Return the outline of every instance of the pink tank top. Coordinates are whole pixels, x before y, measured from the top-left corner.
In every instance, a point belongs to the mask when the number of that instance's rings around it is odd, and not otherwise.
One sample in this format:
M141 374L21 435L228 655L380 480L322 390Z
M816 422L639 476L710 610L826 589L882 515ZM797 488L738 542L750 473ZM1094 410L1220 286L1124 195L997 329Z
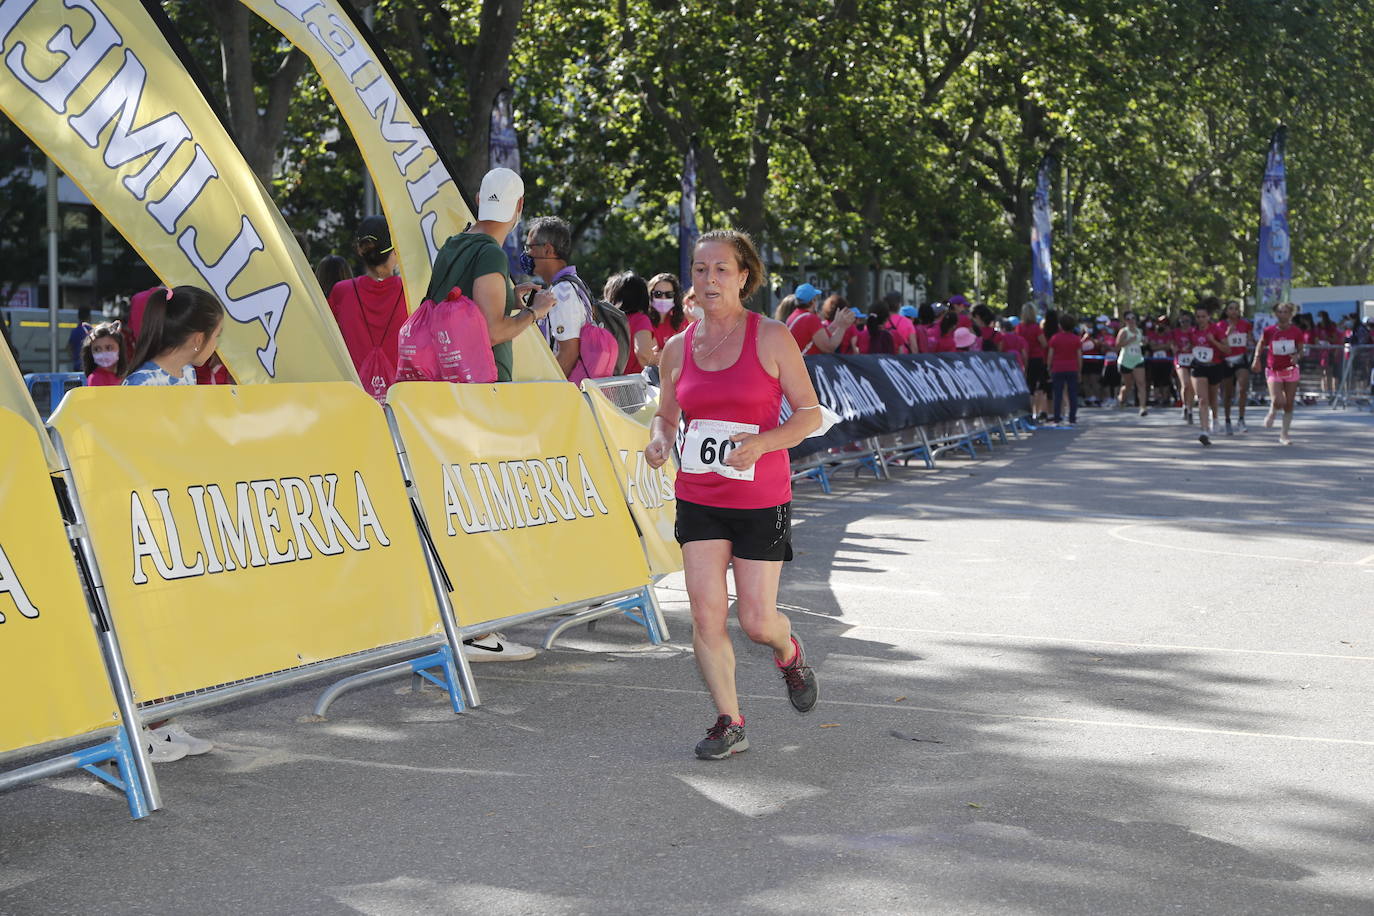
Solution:
M731 367L716 372L697 367L692 354L694 337L701 323L694 323L687 331L684 362L675 390L685 423L710 420L754 424L763 432L778 427L782 392L781 383L764 369L758 357L758 329L761 316L749 311L746 319L745 336L740 356ZM791 498L789 457L785 449L764 454L755 465L753 480L738 480L714 472L677 474L675 491L678 499L718 508L747 509L769 508L789 502Z

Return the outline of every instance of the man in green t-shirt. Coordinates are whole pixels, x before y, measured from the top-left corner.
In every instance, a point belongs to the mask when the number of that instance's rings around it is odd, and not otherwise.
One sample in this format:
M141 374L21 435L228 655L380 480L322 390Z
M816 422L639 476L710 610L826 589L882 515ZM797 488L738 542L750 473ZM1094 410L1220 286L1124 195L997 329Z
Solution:
M526 294L539 287L533 283L513 286L503 242L522 217L524 190L522 179L511 169L494 168L483 177L479 194L478 221L463 232L449 238L437 254L426 298L439 302L446 298L454 287L462 289L482 310L485 315L499 382L511 382L513 357L511 341L550 311L557 300L547 289L540 289L527 306L522 303Z

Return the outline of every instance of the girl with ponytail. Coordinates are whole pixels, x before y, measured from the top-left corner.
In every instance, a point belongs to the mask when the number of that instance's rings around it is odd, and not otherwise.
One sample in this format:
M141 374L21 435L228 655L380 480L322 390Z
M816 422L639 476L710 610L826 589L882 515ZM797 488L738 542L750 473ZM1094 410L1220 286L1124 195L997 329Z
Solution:
M194 286L179 286L174 289L162 288L154 290L147 302L134 354L128 365L132 367L123 381L124 385L168 385L195 384L195 368L204 365L215 352L224 318L224 308L213 294Z

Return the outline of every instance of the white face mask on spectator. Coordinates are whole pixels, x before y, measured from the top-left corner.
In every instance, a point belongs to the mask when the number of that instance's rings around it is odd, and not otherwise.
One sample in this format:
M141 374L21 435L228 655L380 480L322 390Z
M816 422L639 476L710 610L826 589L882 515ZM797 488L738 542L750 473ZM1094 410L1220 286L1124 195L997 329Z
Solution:
M92 358L94 363L101 368L110 368L116 365L119 359L119 351L111 350L100 351L92 352Z

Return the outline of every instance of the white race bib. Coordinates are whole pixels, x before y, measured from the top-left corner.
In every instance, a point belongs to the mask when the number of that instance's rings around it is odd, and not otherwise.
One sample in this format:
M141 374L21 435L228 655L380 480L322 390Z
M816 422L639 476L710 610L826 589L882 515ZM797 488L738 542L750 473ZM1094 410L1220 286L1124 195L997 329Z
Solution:
M1178 365L1181 367L1190 367L1193 361L1193 357L1191 353L1184 352L1178 355Z
M715 473L727 478L749 481L754 480L754 467L741 471L726 465L725 460L737 444L730 441L732 436L741 433L758 434L759 425L720 420L694 419L689 423L680 443L681 473L694 474Z
M1233 348L1246 348L1248 341L1248 336L1243 332L1233 332L1228 334L1226 339L1228 347Z
M1165 351L1161 350L1156 350L1152 352L1152 358L1159 359L1167 358L1169 354Z
M1272 351L1275 355L1290 356L1296 352L1296 342L1290 338L1277 338L1272 341Z
M1206 346L1194 346L1192 353L1193 357L1196 362L1205 363L1211 363L1213 356L1213 348Z
M1136 344L1127 344L1121 352L1122 359L1132 361L1138 361L1143 358L1140 345Z

